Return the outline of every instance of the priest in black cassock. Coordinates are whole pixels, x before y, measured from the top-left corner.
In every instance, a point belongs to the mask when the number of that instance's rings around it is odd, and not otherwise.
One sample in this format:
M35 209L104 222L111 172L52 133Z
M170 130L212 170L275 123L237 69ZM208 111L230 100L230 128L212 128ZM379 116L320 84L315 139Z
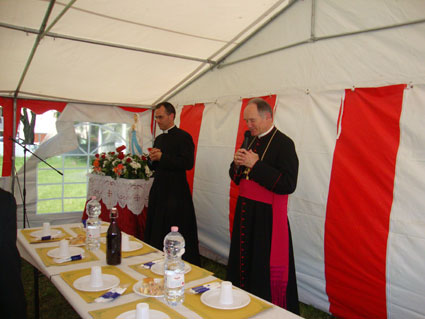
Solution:
M164 237L170 232L171 226L178 226L180 232L185 240L185 252L182 259L196 265L200 265L200 260L198 244L197 225L192 197L186 177L186 170L192 169L194 162L194 144L191 135L175 126L174 122L175 116L175 108L169 102L162 102L155 107L155 120L163 133L156 137L153 147L149 152L149 156L154 172L154 181L149 196L148 212L144 240L151 245L162 251Z
M245 140L241 148L236 152L229 171L230 177L239 187L239 195L236 206L227 271L227 278L235 285L294 313L299 314L298 296L291 236L287 214L288 194L293 193L296 187L298 171L298 160L293 141L273 126L273 111L269 104L261 99L251 99L244 110L244 118L249 130L245 135Z

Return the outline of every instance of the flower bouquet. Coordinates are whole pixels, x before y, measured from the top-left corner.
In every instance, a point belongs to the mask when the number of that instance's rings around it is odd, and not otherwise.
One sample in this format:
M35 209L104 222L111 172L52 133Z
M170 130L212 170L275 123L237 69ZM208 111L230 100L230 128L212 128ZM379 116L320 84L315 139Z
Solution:
M153 175L147 164L147 156L145 155L140 156L129 154L124 154L123 152L127 147L123 145L117 148L116 148L116 152L112 152L96 154L92 164L92 173L97 175L110 176L113 178L138 179L143 179L147 180Z

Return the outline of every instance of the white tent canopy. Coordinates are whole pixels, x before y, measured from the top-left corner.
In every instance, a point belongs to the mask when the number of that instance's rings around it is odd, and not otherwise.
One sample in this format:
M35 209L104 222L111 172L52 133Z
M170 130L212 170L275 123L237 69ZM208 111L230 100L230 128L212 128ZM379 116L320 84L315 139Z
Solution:
M0 77L0 94L13 96L19 90L19 97L61 99L84 102L138 105L151 105L165 98L188 81L217 63L220 59L274 15L287 6L287 0L198 1L194 0L174 1L140 1L136 0L118 1L108 1L102 0L61 2L37 0L1 0L0 5L0 67L4 76Z

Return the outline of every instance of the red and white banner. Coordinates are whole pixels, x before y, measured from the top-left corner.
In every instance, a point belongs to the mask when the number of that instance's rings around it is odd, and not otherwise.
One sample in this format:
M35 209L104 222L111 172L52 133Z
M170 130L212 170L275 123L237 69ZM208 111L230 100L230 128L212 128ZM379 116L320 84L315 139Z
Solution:
M333 156L333 160L327 204L325 227L325 266L326 288L330 303L330 312L339 317L346 318L351 317L386 318L386 260L391 208L393 200L393 194L396 160L400 137L399 123L405 85L389 87L346 90L345 99L340 112L340 129Z
M425 306L422 299L425 294L425 281L420 278L425 266L423 255L425 249L425 198L421 193L425 186L425 134L421 119L425 118L425 86L407 87L403 84L377 88L361 88L320 92L289 91L272 97L271 105L275 107L275 125L294 140L300 162L297 191L289 197L288 208L293 237L300 300L343 318L424 318ZM222 256L227 257L230 238L229 233L237 190L230 185L228 169L234 153L241 143L244 130L243 111L247 99L205 105L201 119L193 122L201 124L198 137L193 193L201 244Z

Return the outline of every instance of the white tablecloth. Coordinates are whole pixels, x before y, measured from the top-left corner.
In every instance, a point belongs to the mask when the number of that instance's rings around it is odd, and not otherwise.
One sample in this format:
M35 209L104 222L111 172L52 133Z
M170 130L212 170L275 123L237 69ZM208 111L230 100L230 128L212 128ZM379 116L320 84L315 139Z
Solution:
M127 205L128 209L135 215L139 215L145 206L148 206L148 202L149 192L153 182L153 178L148 180L140 179L125 179L119 178L115 180L109 176L105 176L90 174L89 176L88 199L92 196L96 196L97 199L102 201L109 210L117 205L123 208Z
M134 293L126 295L120 297L111 303L101 304L103 303L86 303L75 290L71 288L61 277L59 273L72 270L88 268L95 265L102 266L106 266L106 256L100 249L94 253L100 260L63 266L52 266L46 267L37 253L35 249L41 247L53 247L58 246L58 242L30 244L23 235L19 229L17 245L20 252L21 256L49 278L65 298L83 319L92 319L91 315L87 312L94 310L116 306L141 299L142 298ZM126 258L122 258L122 263L116 266L136 280L140 280L145 277L128 266L138 263L143 263L160 258L164 255L160 250L149 254ZM273 307L254 316L257 319L299 319L300 317L273 305ZM182 305L172 308L181 314L186 318L201 319L199 315ZM216 279L212 275L201 279L189 282L184 286L187 288L194 287ZM54 225L62 227L71 235L77 235L70 229L79 225L77 224L68 224L66 225ZM34 228L35 231L42 228Z

